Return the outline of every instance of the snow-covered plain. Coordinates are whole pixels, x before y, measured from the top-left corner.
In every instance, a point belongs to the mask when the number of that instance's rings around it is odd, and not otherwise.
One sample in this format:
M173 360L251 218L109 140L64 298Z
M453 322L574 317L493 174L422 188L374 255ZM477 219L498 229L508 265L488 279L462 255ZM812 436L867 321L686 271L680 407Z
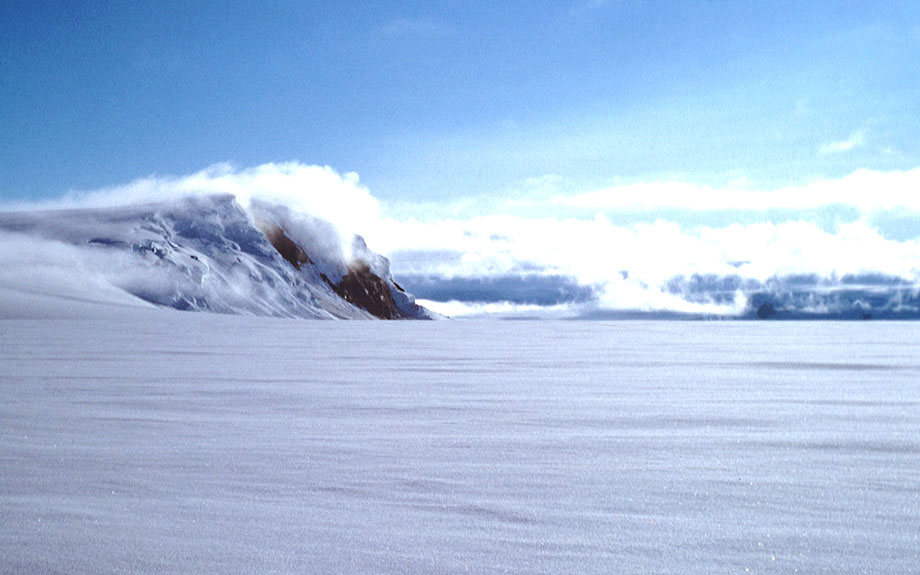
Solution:
M0 319L0 572L14 573L907 573L920 566L920 344L915 323L601 322L321 322L125 308L105 319Z

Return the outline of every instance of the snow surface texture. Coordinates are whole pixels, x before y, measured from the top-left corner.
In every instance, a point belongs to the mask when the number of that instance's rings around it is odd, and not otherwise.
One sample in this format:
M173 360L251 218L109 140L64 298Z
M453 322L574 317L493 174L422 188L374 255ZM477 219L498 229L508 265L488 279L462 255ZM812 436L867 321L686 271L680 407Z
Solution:
M0 571L7 573L445 573L683 573L913 573L920 562L920 350L913 323L590 322L316 322L124 308L126 320L0 320Z
M325 221L254 199L246 211L229 194L191 197L153 204L123 207L0 214L0 317L65 317L93 315L93 304L136 307L158 307L248 315L312 318L425 318L430 316L391 280L388 260L370 251L359 236L345 247L336 228ZM287 261L266 234L292 242L304 255L303 262Z

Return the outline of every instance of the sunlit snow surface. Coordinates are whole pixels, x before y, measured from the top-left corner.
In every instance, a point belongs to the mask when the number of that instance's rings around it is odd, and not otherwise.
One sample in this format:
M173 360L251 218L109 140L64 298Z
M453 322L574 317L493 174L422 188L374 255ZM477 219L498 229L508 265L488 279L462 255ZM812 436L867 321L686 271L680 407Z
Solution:
M0 320L0 570L4 573L802 573L915 573L920 559L920 344L915 323L502 322L318 322L130 309L116 319Z

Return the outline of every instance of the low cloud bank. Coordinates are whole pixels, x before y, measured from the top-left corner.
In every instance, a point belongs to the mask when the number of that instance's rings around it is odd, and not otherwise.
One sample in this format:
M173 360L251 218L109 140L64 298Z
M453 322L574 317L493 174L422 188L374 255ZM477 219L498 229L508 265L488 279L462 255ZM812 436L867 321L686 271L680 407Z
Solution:
M440 239L430 255L419 249L392 252L394 274L407 274L406 287L440 300L495 302L495 279L513 287L505 301L513 303L584 304L585 297L546 301L547 278L567 278L558 286L579 294L578 287L589 289L595 306L606 309L738 317L750 311L750 296L783 284L784 278L811 277L816 288L831 290L841 278L874 275L916 286L920 267L920 245L917 240L899 241L887 239L865 221L846 223L827 231L814 222L799 221L734 224L720 228L700 227L686 230L675 222L662 221L630 226L614 225L601 215L586 221L505 217L413 224L415 237ZM529 299L525 295L528 282L533 292Z
M439 301L467 302L469 313L479 313L477 304L498 304L487 279L517 277L513 292L503 301L509 305L531 305L546 293L547 278L566 278L565 284L591 289L590 306L582 299L544 301L547 305L568 307L573 314L596 316L601 312L702 316L787 317L916 317L920 282L920 229L912 225L920 214L920 170L894 172L859 171L837 180L821 180L804 186L774 190L745 190L705 187L681 182L633 184L593 191L562 194L550 190L538 195L483 200L492 213L465 217L439 216L431 205L425 205L422 217L393 220L386 240L395 275L406 274L407 290L417 289ZM477 283L485 286L478 295L468 288ZM529 281L534 296L521 296ZM853 278L867 284L857 290ZM465 213L476 211L466 204Z

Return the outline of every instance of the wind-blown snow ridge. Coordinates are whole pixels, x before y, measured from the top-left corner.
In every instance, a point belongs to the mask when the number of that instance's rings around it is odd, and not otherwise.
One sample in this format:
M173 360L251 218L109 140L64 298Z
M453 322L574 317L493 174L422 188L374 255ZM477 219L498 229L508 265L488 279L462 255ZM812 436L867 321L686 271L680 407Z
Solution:
M231 194L188 197L159 203L123 207L0 214L0 287L5 293L36 294L122 305L143 305L184 310L280 317L359 319L379 318L392 319L433 317L391 279L388 260L370 251L359 236L354 238L351 254L344 254L337 229L327 222L268 203L253 201L247 212Z

